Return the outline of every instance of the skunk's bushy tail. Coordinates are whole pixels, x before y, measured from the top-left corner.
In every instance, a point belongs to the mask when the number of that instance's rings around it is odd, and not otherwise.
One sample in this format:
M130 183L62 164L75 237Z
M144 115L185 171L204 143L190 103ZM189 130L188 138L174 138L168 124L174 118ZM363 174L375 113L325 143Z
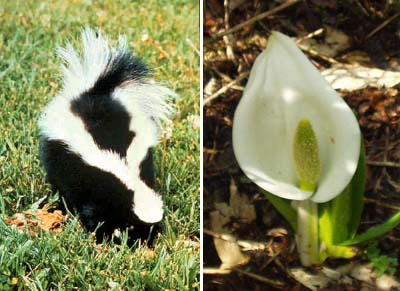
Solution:
M69 42L65 48L58 48L58 52L60 56L64 61L62 69L64 76L64 85L62 95L69 99L73 99L77 98L83 94L89 94L95 96L99 94L110 94L124 103L135 107L139 107L141 111L151 117L160 126L160 121L167 119L172 110L171 106L166 102L169 97L176 97L174 92L160 85L151 83L146 81L149 71L147 67L127 49L126 37L120 37L117 49L111 49L106 38L102 35L100 31L95 32L87 27L82 33L83 45L83 51L81 56L76 52Z

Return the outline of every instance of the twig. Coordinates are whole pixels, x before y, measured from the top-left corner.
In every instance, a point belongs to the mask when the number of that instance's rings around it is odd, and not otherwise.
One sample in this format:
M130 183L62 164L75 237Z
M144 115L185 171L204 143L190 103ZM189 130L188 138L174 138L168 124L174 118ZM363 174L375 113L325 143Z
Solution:
M220 78L227 82L231 82L233 81L231 77L228 75L219 71L218 69L214 68L212 68Z
M231 271L230 269L216 268L209 267L207 268L203 268L203 274L207 275L220 274L227 274L231 273Z
M387 167L400 168L400 163L391 162L379 161L373 161L367 160L366 162L368 165L375 166Z
M246 276L247 276L258 281L265 283L272 286L276 288L280 288L284 287L284 283L280 281L270 279L256 274L241 270L237 268L234 268L234 271Z
M232 42L230 37L229 35L225 35L223 38L224 41L226 45L226 54L228 59L234 61L235 58L232 46ZM225 11L224 16L225 30L229 30L230 29L229 18L229 5L228 0L224 0L224 9Z
M239 91L243 91L244 89L244 87L239 85L232 85L230 89L231 89Z
M369 39L371 37L376 34L376 33L382 29L392 21L398 17L400 16L400 11L398 12L386 20L380 25L368 34L365 38L365 40Z
M221 150L210 149L204 148L203 151L203 153L208 154L216 154L224 152Z
M276 261L274 260L279 256L281 252L279 250L277 253L270 257L266 263L262 265L262 268L261 266L260 270L264 270L272 261Z
M400 184L394 181L389 173L386 170L387 181L390 185L396 189L396 191L399 191L400 189Z
M296 42L297 44L307 39L314 38L312 37L317 36L323 33L324 32L324 28L319 28L321 29L318 29L302 37L297 39Z
M230 234L221 234L207 229L203 229L203 233L211 236L225 241L234 243L243 248L244 251L249 251L264 250L269 248L270 247L270 243L262 243L253 241L245 240L238 240L237 238Z
M218 34L206 41L204 41L204 45L205 45L209 44L222 37L228 34L230 34L239 30L246 26L251 24L264 18L268 17L285 9L300 1L301 0L288 0L280 5L266 12L260 14L229 29Z
M221 88L216 92L208 97L204 99L203 106L205 106L207 105L212 101L217 98L224 93L233 86L247 77L249 73L247 72L240 75L234 80Z
M359 7L364 14L368 17L370 17L369 13L368 12L363 6L360 2L361 1L357 0L355 2Z
M368 198L364 198L364 201L367 203L372 203L382 207L395 210L399 211L400 209L400 207L385 203L381 202L380 201Z
M375 192L379 191L381 188L381 184L384 177L390 177L388 174L387 169L385 166L381 172L380 170L380 173L377 179L373 188ZM385 130L385 143L383 151L383 161L379 161L385 163L387 162L389 139L390 129L387 127Z
M320 54L316 51L303 45L299 44L298 43L299 48L304 51L306 52L313 57L315 57L327 62L331 64L335 64L339 62L334 59L325 55Z

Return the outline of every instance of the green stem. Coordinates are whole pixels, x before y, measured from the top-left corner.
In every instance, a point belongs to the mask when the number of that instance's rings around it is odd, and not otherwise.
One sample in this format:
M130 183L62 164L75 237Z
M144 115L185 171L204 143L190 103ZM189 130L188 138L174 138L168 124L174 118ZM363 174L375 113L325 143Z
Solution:
M318 224L318 205L309 199L308 200L298 201L297 204L297 228L296 241L299 254L301 262L303 266L309 266L320 263L319 254Z

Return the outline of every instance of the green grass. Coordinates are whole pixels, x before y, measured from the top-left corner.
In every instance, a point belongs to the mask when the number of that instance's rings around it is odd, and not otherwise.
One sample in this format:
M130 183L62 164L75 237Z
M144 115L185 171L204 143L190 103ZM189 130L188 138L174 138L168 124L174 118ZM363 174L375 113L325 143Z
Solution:
M0 236L0 290L109 290L199 290L199 252L192 244L199 236L199 130L193 119L199 116L199 57L194 47L199 47L199 14L198 1L105 1L100 4L96 1L16 1L0 0ZM154 252L146 247L136 246L129 248L124 244L103 243L99 246L94 245L93 237L87 234L73 217L69 215L62 234L40 232L35 238L11 228L4 223L4 218L34 207L35 202L44 197L43 204L57 205L58 197L51 192L39 160L37 119L41 111L49 100L56 95L61 86L60 61L55 54L56 45L64 45L68 39L75 46L79 46L80 30L86 26L102 29L115 44L119 34L126 34L131 48L152 68L154 78L178 93L180 97L176 101L176 113L172 125L172 138L164 139L157 149L157 189L164 194L166 209L163 234L156 241Z

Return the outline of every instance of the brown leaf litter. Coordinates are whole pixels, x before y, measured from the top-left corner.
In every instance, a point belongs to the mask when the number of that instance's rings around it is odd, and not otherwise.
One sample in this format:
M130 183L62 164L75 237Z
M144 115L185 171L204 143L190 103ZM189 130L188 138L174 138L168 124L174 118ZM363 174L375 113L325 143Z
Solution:
M60 233L62 230L62 224L65 220L65 217L60 210L55 210L54 212L50 212L46 209L39 209L34 211L26 211L21 213L17 213L11 218L6 218L5 221L9 226L14 227L18 229L23 232L28 230L31 236L35 236L39 230L48 231L54 233Z

